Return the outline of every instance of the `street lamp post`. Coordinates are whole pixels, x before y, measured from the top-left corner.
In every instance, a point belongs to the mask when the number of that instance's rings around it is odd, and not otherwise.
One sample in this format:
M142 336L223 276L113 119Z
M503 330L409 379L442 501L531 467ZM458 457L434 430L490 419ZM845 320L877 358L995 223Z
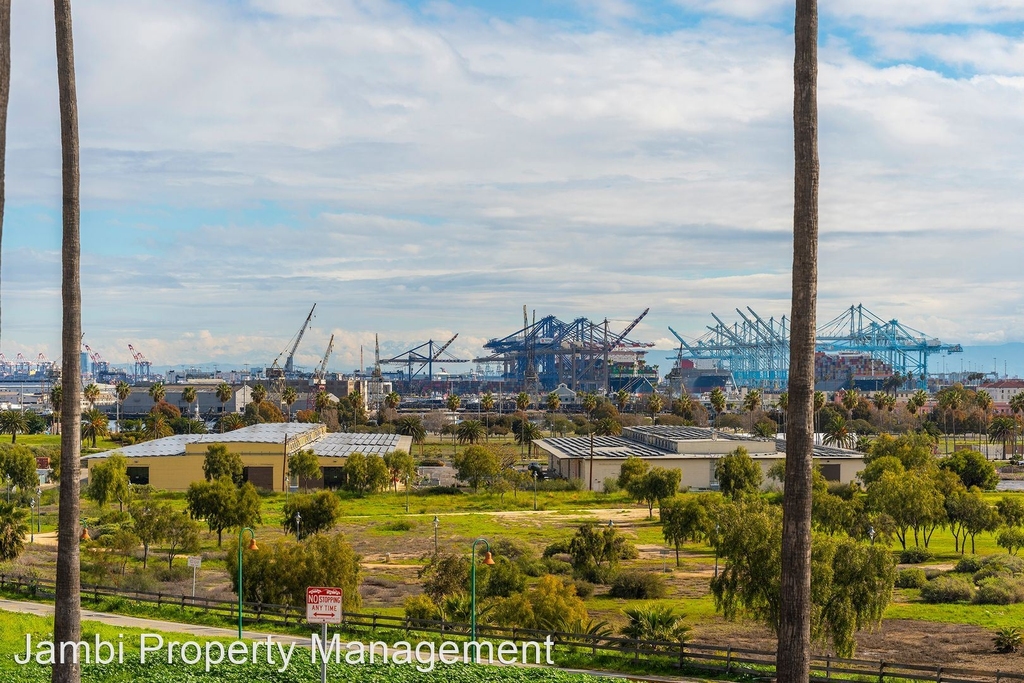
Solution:
M485 565L493 565L494 563L490 549L489 542L483 538L479 538L473 541L471 552L471 641L476 641L477 635L476 585L476 547L479 543L483 543L487 550L485 558L483 561Z
M538 474L536 470L532 471L534 486L534 511L538 510L537 496L538 484Z
M405 487L406 489L406 513L409 514L410 510L410 477L408 473L406 475Z
M36 532L41 534L41 492L41 488L37 486L36 493Z
M238 637L241 641L243 630L243 559L242 554L243 548L242 544L244 534L247 530L250 534L250 542L248 546L248 550L259 550L255 540L255 534L253 529L248 527L243 527L239 533L237 556L238 568Z
M31 499L30 504L30 531L31 533L30 542L34 543L35 525L34 527L32 516L36 510L36 501Z
M439 520L436 514L433 520L434 536L434 555L436 556L438 553L438 536Z
M295 514L296 530L296 537L297 541L301 541L301 513L297 510Z

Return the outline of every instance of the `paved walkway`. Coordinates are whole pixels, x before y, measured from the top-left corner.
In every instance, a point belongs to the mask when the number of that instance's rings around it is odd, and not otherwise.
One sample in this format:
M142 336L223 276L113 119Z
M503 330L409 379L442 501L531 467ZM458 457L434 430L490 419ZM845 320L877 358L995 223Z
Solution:
M83 609L81 615L83 620L94 621L116 627L141 629L150 632L156 631L191 635L209 638L223 638L236 639L238 630L135 617ZM519 664L526 668L556 668L560 671L586 675L602 678L612 678L655 683L702 683L697 679L657 676L642 676L590 670ZM0 611L23 613L43 617L53 617L54 605L46 603L18 601L0 598ZM310 638L243 630L243 639L263 640L270 636L277 642L287 645L293 643L301 647L310 647Z

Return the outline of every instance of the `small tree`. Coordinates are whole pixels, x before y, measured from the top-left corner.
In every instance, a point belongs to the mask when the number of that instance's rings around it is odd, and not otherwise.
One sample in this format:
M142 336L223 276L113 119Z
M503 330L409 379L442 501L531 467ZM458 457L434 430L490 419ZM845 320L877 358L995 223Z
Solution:
M388 470L396 492L398 481L408 481L412 479L416 472L415 463L411 455L402 449L396 449L386 454L383 459Z
M423 587L424 593L432 599L438 605L447 598L465 593L469 587L470 571L469 560L464 555L447 552L442 552L432 556L429 562L420 573L420 578L424 579Z
M181 513L173 513L166 518L163 537L166 545L165 550L168 561L168 568L172 569L174 557L179 553L186 554L197 551L200 546L199 532L201 527L183 512Z
M999 480L994 464L982 454L976 451L967 449L959 449L950 456L939 461L939 467L955 472L961 479L965 487L970 488L975 486L984 490L994 490Z
M997 536L996 541L997 545L1007 550L1010 555L1016 555L1020 548L1024 546L1024 529L1017 527L1004 527Z
M700 539L705 535L712 524L710 508L702 502L701 496L674 496L662 502L659 512L663 536L666 542L674 545L676 558L676 565L680 566L680 557L679 553L681 544L689 540L696 541Z
M211 532L217 532L219 548L222 544L222 534L225 529L250 526L261 521L261 499L252 484L248 482L237 488L229 477L223 476L212 482L195 482L189 486L186 497L189 512L193 519L205 520Z
M239 454L230 452L225 444L212 444L207 447L207 451L204 458L203 469L206 481L215 481L226 476L237 485L242 483L243 475L243 464Z
M499 462L495 453L489 448L483 446L475 445L467 448L453 459L453 464L457 471L458 478L470 484L475 492L479 490L480 484L496 476L499 472Z
M25 523L25 511L12 503L0 502L0 561L13 561L20 555L24 548L24 541L29 532L29 528Z
M617 480L618 486L622 489L628 489L632 480L641 478L646 474L650 467L648 463L640 458L631 455L624 460L620 468L620 472Z
M627 490L634 499L647 505L649 510L649 518L653 518L653 508L656 503L673 496L678 492L681 478L681 471L677 469L670 469L658 467L654 467L641 477L634 477L628 482Z
M1018 498L1009 496L1004 496L996 503L996 507L1003 524L1010 527L1017 527L1024 526L1024 502Z
M26 446L18 445L0 444L0 479L6 480L11 485L23 491L33 490L37 486L39 481L36 469L36 463L34 452ZM59 461L59 457L52 460L55 465Z
M292 495L286 500L283 510L284 521L283 525L286 532L297 535L301 539L333 528L340 514L340 502L334 492L322 490L311 494Z
M151 500L146 499L135 503L129 509L133 522L134 530L144 548L144 554L143 559L145 568L148 562L148 552L151 545L160 541L164 538L164 534L167 518L174 514L169 505L165 504L158 504Z
M127 460L121 453L114 453L103 462L94 466L89 469L89 481L86 491L86 496L97 502L102 507L115 500L119 502L119 508L123 511L124 504L129 502L130 492L130 485L127 473Z
M580 526L569 543L568 550L573 568L579 576L592 580L604 581L608 579L614 568L627 552L627 542L614 527L585 524Z
M757 492L760 488L763 478L761 467L750 456L744 447L739 447L717 461L715 473L722 494L737 499L749 494Z
M304 491L309 480L316 480L322 477L322 469L320 465L318 456L311 450L302 450L291 455L288 460L288 475L293 478L302 483Z
M140 543L140 538L130 529L122 528L110 534L103 535L100 540L100 544L110 552L118 560L118 574L123 577L128 562Z

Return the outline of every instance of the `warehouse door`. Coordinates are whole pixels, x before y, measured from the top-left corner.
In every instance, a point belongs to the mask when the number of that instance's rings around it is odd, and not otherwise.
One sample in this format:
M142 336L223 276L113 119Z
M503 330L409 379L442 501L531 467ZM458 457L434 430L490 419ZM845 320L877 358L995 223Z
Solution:
M258 489L274 490L273 483L274 479L273 472L273 467L245 467L243 470L243 479L251 484Z

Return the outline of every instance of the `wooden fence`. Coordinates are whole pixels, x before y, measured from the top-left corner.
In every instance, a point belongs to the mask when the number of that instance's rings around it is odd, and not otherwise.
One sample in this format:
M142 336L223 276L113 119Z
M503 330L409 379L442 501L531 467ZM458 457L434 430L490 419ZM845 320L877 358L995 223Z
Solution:
M499 640L551 642L556 647L570 648L593 655L610 653L639 662L641 658L650 659L684 670L697 670L727 676L742 676L773 680L775 652L693 642L639 640L608 635L580 634L478 625L479 636ZM1024 674L975 669L907 664L885 661L815 656L812 660L811 680L826 683L855 680L881 683L901 681L930 681L936 683L1024 683ZM204 597L118 589L113 587L82 584L82 599L96 602L105 598L120 598L153 605L183 608L191 607L237 620L237 601ZM469 636L469 624L384 615L356 613L344 615L341 629L351 631L393 630L408 633L427 633L451 636ZM250 625L264 623L295 628L304 622L305 609L292 606L245 602L243 620ZM53 597L54 581L13 578L0 574L0 589L37 597Z

